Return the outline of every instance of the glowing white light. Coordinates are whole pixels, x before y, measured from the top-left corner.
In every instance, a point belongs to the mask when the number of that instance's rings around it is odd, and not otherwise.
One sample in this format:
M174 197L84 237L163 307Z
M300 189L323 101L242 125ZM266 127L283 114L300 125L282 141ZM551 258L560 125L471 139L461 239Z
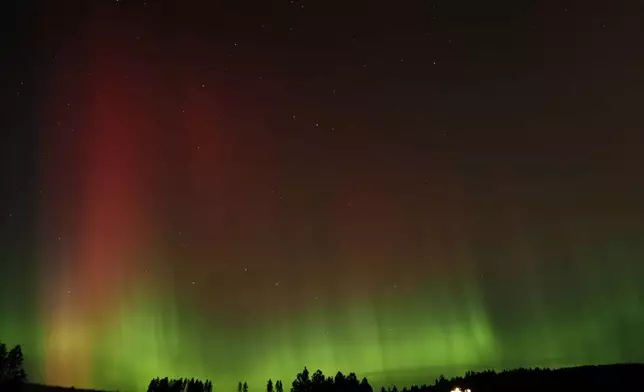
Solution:
M470 389L466 389L462 390L461 388L457 387L455 388L450 392L471 392L471 390Z

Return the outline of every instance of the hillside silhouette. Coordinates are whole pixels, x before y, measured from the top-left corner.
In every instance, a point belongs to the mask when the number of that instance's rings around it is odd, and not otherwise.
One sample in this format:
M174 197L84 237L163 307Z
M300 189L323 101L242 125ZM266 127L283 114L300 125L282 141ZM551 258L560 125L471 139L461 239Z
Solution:
M332 376L325 375L320 369L312 373L305 367L289 384L288 391L293 392L444 392L469 390L473 392L541 392L555 390L567 390L600 392L623 390L639 390L644 376L644 364L614 364L612 365L584 366L558 369L540 368L520 368L498 372L491 370L476 372L470 371L459 377L448 378L441 376L430 384L402 386L382 386L375 390L370 384L366 377L360 378L353 372L346 374L339 372ZM5 344L0 343L0 392L82 392L90 390L41 385L29 383L27 375L23 367L24 358L19 344L8 351ZM150 380L147 392L216 392L220 387L223 392L233 389L225 386L214 387L213 381L190 378L173 379L166 377L158 377ZM284 392L284 381L268 379L265 385L253 387L253 391ZM249 392L249 384L243 380L238 382L236 392Z

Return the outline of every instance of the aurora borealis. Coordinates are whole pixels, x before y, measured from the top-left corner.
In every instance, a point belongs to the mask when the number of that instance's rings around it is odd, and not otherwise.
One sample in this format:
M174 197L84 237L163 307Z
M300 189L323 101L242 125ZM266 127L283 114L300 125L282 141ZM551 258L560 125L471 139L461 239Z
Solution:
M215 390L233 392L239 380L247 380L252 392L263 390L267 379L282 379L287 387L303 366L333 374L338 370L369 377L372 385L424 383L470 370L644 361L644 131L639 103L644 102L642 35L637 4L598 5L593 1L538 5L476 2L410 1L403 6L380 2L296 1L22 1L4 13L2 96L4 104L0 233L0 341L23 345L30 380L56 385L141 391L154 376L211 378Z

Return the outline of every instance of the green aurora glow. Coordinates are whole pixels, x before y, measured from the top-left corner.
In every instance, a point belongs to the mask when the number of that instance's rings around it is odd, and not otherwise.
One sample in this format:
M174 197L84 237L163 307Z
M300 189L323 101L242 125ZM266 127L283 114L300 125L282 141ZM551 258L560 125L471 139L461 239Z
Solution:
M523 366L558 366L635 360L642 351L631 342L642 341L639 332L644 324L641 299L642 289L637 283L635 270L611 282L608 271L588 270L567 283L577 286L579 302L557 300L550 303L538 294L545 286L535 277L523 281L507 282L506 295L521 295L526 299L507 326L495 325L484 305L472 279L463 283L467 289L459 288L457 277L440 289L426 290L394 298L365 300L337 310L314 305L286 320L257 320L241 329L227 326L225 321L204 318L177 298L157 298L141 295L137 301L125 301L110 325L92 332L91 338L98 343L92 355L94 368L91 385L76 386L126 390L142 390L154 376L186 376L212 379L219 390L233 391L238 380L247 380L252 388L262 388L268 378L284 380L288 384L304 364L333 375L337 370L352 371L369 377L374 384L430 382L440 374L454 375L466 370ZM4 317L0 332L9 343L20 342L24 344L32 379L41 380L46 354L42 346L42 328L22 328L22 320Z

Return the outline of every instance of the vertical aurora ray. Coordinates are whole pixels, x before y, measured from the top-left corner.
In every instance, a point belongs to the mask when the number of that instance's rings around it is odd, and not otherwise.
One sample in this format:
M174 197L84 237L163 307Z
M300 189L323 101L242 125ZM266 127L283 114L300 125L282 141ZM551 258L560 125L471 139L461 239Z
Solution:
M61 69L53 76L52 85L57 87L52 103L66 100L69 110L83 111L73 142L74 147L59 146L59 159L66 163L53 168L44 167L45 179L56 190L55 179L75 174L73 190L56 200L62 204L44 206L50 210L62 209L74 217L66 256L62 266L49 272L42 282L49 282L43 293L54 301L44 300L47 333L45 345L45 381L52 384L88 387L106 379L96 378L108 368L98 369L96 365L115 360L104 358L108 352L102 343L108 331L115 347L123 347L133 330L117 331L126 321L121 309L128 303L136 302L144 283L140 259L146 255L138 252L149 244L145 196L150 192L143 143L146 136L146 97L148 93L142 80L137 81L141 68L132 48L119 46L115 38L111 37L104 18L92 18L78 39L69 45L75 50L66 54L76 56L84 73L76 69ZM147 323L138 324L138 329L150 327ZM50 235L60 227L49 227Z
M42 208L48 215L57 210L74 219L44 219L43 232L46 238L59 235L62 226L68 228L66 247L57 244L45 252L47 258L56 260L56 265L43 265L41 276L41 306L44 323L42 381L52 384L129 390L142 387L156 375L209 377L205 366L213 357L194 336L203 336L207 323L200 319L200 307L175 290L175 284L183 285L199 276L177 267L177 260L194 258L190 245L176 240L186 220L168 213L168 206L182 199L203 204L223 189L214 170L202 167L198 147L213 153L211 101L204 101L199 85L190 90L182 78L176 79L175 99L160 99L159 84L172 89L173 83L167 79L191 70L180 70L170 65L159 65L153 73L148 63L152 50L142 51L130 37L137 34L136 28L124 19L117 33L109 26L114 14L102 9L85 20L76 37L68 41L63 54L74 59L75 66L62 68L53 73L50 102L51 122L60 123L58 117L67 110L76 110L73 139L51 141L48 133L43 134L43 145L50 145L57 165L42 167L44 179L53 195ZM185 134L162 133L168 126L185 130ZM174 105L179 100L193 109L187 113ZM205 346L213 348L225 339L215 339ZM219 211L211 210L216 219Z

